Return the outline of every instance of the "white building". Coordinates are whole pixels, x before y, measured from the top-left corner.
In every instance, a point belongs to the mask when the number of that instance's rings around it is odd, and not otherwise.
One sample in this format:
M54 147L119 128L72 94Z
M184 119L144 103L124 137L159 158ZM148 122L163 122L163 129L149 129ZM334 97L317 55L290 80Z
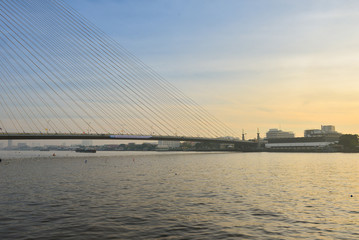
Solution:
M331 125L323 125L322 124L321 129L308 129L304 131L304 137L320 137L337 136L339 137L340 135L341 134L335 131L335 126Z
M336 132L335 130L335 126L331 125L322 125L321 128L322 131L326 133L331 133Z
M297 149L318 149L327 147L335 143L336 142L293 142L289 143L269 143L265 144L265 148L270 149L292 149L290 150Z
M318 129L308 129L304 131L304 137L322 137L323 135L323 134L322 130Z
M294 138L295 136L293 132L286 132L281 130L275 129L270 129L266 134L267 139L282 138Z
M160 149L164 150L171 149L175 149L180 147L180 141L170 141L160 140L159 139L157 148Z
M82 145L85 146L92 146L93 145L93 141L91 140L82 140Z
M338 142L341 134L335 131L335 127L332 125L322 125L320 129L308 129L304 131L304 137L297 138L283 139L273 137L268 139L268 143L264 145L268 149L279 151L335 151L335 146ZM279 135L281 135L281 133L278 134L278 130L274 129L275 130L271 129L267 134L271 132L273 136Z

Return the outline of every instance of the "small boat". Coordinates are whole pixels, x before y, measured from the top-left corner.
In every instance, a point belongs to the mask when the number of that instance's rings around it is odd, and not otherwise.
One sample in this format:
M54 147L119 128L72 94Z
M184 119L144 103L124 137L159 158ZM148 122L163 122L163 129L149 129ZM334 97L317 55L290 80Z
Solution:
M90 153L96 153L96 149L90 148L79 148L75 150L75 152Z

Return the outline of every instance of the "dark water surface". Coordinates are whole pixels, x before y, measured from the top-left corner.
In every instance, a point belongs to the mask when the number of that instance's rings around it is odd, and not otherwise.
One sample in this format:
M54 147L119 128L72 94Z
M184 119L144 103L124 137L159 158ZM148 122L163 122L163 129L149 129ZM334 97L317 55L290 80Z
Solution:
M359 239L359 154L257 153L203 153L191 154L169 153L100 153L93 155L81 155L74 153L58 153L56 157L46 156L51 153L28 153L24 152L10 156L5 152L0 152L2 160L0 164L0 239L300 239Z

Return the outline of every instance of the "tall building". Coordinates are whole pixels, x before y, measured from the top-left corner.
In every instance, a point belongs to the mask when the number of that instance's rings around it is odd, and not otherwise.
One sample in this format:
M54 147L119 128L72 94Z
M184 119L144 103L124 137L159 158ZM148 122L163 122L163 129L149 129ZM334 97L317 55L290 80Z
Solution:
M275 129L270 129L266 134L267 139L282 138L294 138L295 136L293 132L286 132L281 130Z

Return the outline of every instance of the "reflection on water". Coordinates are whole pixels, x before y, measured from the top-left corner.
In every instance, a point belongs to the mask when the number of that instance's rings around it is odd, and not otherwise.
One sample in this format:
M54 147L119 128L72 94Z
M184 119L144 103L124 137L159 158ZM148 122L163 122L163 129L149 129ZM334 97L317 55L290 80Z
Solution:
M56 153L56 157L52 157L52 153L28 152L20 152L21 156L7 152L0 152L0 156L3 160L0 164L0 239L171 239L236 239L241 237L247 239L286 239L290 238L321 239L358 239L359 224L358 154L260 153L171 153L139 152L84 154L65 152Z

